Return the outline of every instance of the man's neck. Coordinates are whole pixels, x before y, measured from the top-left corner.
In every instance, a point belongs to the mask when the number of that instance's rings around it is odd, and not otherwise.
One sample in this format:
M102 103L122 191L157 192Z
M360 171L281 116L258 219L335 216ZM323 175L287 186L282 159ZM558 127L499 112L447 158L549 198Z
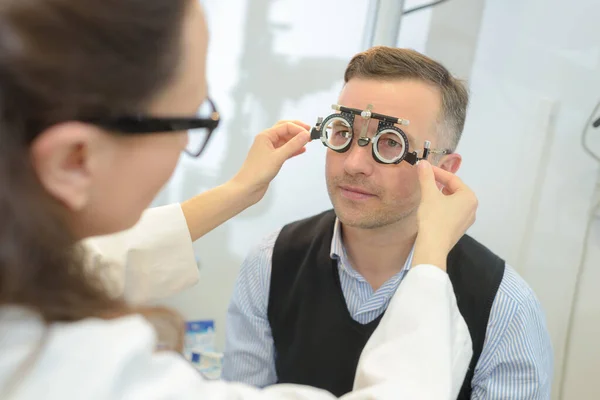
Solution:
M342 225L342 232L343 242L350 262L353 268L363 276L370 284L375 291L384 283L403 268L414 244L417 233L416 221L414 217L408 217L395 223L384 227L373 229L361 229Z

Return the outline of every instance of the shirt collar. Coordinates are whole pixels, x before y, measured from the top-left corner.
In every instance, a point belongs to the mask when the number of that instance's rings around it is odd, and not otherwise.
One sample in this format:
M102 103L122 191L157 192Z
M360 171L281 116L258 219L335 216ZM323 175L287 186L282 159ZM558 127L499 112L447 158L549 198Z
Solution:
M330 249L330 258L335 260L339 260L343 262L341 262L342 268L345 268L351 264L348 261L346 251L343 243L341 231L341 223L337 217L336 217L334 225L334 229ZM401 271L409 270L412 264L413 257L415 248L414 243L405 263ZM355 271L353 271L347 271L351 273Z
M330 258L334 259L338 259L342 257L345 252L342 241L341 230L341 224L337 216L335 219L333 235L330 248Z

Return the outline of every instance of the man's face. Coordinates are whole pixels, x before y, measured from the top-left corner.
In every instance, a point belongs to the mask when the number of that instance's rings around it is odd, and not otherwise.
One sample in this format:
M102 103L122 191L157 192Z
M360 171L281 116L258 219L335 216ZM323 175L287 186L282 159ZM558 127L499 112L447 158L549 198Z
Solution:
M412 215L417 209L420 198L420 191L416 168L406 162L389 165L377 163L372 156L372 144L361 148L356 142L365 121L357 115L354 120L354 135L351 147L348 151L340 154L328 148L326 160L326 178L329 195L337 215L343 224L364 229L372 229L392 224ZM410 120L409 126L398 126L409 137L409 151L419 150L420 155L425 140L431 141L431 148L437 148L438 139L436 132L437 121L441 104L441 97L437 88L422 82L409 80L380 81L367 79L352 78L344 87L337 103L350 108L365 109L369 103L373 105L372 112ZM371 120L367 136L373 137L377 131L378 120Z

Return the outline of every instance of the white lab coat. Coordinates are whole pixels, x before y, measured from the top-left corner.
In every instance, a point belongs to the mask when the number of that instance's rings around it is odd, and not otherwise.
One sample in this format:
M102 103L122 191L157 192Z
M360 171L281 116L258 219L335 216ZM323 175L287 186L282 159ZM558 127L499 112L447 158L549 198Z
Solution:
M134 315L111 320L89 319L74 323L56 323L46 328L35 314L18 307L1 307L0 313L0 398L5 399L7 383L19 381L11 398L20 400L57 399L131 399L135 400L174 399L230 400L237 399L307 399L322 400L334 398L327 392L313 388L287 384L258 389L239 384L206 381L180 356L171 352L155 352L156 337L152 328L141 316ZM471 340L465 323L457 308L451 284L446 274L434 266L423 265L411 269L403 284L394 296L381 322L364 349L359 362L353 392L343 397L348 400L371 399L453 399L457 396L471 357ZM138 301L154 299L169 295L194 282L198 277L185 220L178 205L148 211L138 226L122 234L86 243L94 254L90 259L116 262L111 276L120 281L114 288ZM30 354L36 354L23 371L19 370ZM35 353L43 337L43 346Z
M179 203L148 209L133 228L117 234L92 238L84 241L83 245L87 247L90 259L89 264L92 268L101 268L109 280L108 284L114 295L124 295L129 302L137 304L148 303L165 298L195 284L200 279L190 235L183 212Z

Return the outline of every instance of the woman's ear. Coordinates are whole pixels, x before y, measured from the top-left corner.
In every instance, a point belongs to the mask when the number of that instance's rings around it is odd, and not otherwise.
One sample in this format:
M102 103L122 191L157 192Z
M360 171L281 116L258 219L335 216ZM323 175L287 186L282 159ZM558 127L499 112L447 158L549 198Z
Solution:
M87 204L90 197L92 175L89 167L90 161L90 152L93 148L98 135L93 126L77 122L64 122L50 127L37 136L31 145L30 154L33 166L38 178L45 189L52 195L73 211L81 211Z

